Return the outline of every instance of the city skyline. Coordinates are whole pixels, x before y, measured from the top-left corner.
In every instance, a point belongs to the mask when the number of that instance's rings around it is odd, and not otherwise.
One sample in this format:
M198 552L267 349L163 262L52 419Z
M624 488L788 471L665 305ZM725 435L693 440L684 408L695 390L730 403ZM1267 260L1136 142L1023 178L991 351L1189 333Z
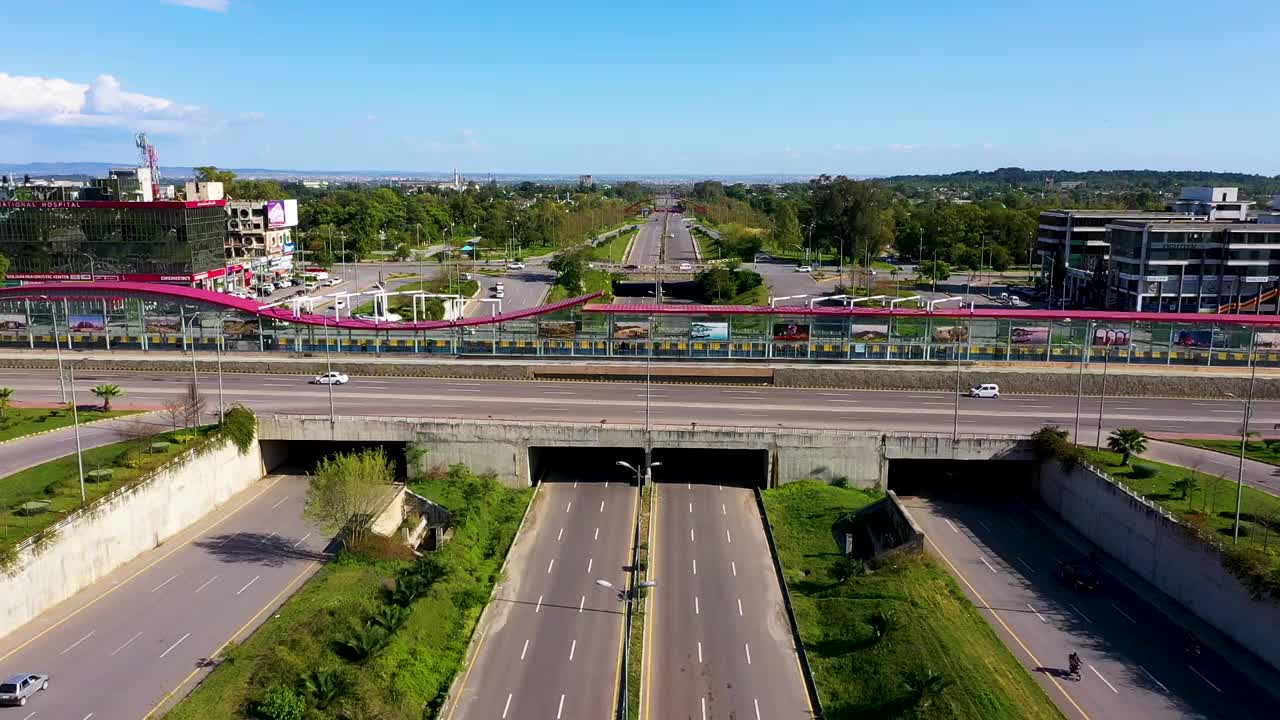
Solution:
M1191 3L1076 4L1070 12L1001 2L961 11L936 2L908 9L850 9L838 3L814 2L799 5L706 3L671 15L620 13L575 1L554 7L428 8L407 4L375 13L337 3L276 2L268 12L248 0L143 0L136 12L121 17L105 7L64 3L14 7L8 15L10 61L0 66L0 160L10 163L114 161L130 158L131 133L145 129L159 146L162 164L430 174L458 169L505 174L671 176L722 175L812 176L823 173L868 176L1006 168L1220 170L1280 174L1280 142L1266 124L1280 113L1280 100L1264 92L1269 80L1265 49L1275 36L1280 9L1228 3L1251 20L1244 28L1215 34L1181 20ZM1219 104L1189 100L1187 87L1209 89L1242 109L1224 116ZM1194 63L1173 49L1196 48Z

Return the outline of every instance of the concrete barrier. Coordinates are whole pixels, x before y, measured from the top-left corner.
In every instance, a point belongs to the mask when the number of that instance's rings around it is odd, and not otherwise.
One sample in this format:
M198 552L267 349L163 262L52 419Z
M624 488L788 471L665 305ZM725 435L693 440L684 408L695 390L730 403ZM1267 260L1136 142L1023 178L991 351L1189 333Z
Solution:
M263 476L262 460L255 442L250 452L242 455L231 442L225 440L222 445L198 457L182 454L141 482L118 490L84 510L70 515L55 526L50 540L20 546L13 574L0 573L0 628L7 632L17 628L184 529Z
M1044 463L1035 482L1042 500L1079 533L1144 580L1276 668L1280 670L1280 604L1268 598L1253 600L1248 589L1224 566L1222 552L1199 537L1194 529L1094 468L1083 464L1065 472L1056 461Z

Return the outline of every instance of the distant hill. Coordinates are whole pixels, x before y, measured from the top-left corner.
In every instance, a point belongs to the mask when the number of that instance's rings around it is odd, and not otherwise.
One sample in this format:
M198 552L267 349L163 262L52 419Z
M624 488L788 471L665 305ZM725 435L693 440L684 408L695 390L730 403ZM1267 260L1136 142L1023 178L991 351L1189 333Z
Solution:
M1167 192L1186 186L1215 186L1238 187L1246 194L1253 197L1280 193L1280 175L1273 177L1252 174L1188 170L1184 171L1124 170L1075 171L1061 170L1033 170L1011 167L988 171L965 171L947 174L927 175L902 175L879 178L882 182L917 187L946 187L969 190L1022 188L1029 190L1045 189L1047 179L1052 179L1055 183L1084 181L1091 191L1146 189Z

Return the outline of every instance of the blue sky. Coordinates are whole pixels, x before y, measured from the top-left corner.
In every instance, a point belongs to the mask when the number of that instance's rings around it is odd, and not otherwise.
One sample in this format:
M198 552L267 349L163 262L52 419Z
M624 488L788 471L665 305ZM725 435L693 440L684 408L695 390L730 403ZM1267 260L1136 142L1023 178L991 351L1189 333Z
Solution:
M707 0L670 6L599 2L489 2L274 0L129 0L125 3L42 0L6 6L0 41L0 162L131 159L131 131L147 128L165 164L214 164L231 167L499 172L887 174L1001 167L1207 169L1280 174L1280 3L1121 0L1069 2L770 2Z

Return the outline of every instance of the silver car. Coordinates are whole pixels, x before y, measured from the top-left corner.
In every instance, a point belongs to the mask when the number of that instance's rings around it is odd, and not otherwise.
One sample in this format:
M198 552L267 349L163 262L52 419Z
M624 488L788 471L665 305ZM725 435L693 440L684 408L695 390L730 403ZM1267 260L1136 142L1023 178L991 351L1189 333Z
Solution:
M0 683L0 705L11 705L24 706L29 698L39 691L47 690L49 678L47 674L34 673L14 676Z

